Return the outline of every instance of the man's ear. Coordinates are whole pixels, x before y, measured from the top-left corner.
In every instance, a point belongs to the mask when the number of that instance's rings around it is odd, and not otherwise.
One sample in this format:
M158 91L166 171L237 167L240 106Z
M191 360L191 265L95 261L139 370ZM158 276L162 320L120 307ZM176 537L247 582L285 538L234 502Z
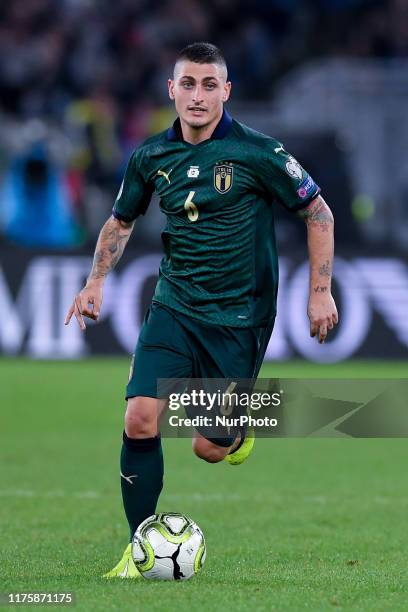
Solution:
M224 89L223 102L225 102L229 99L231 90L231 82L229 81L225 83Z
M168 88L169 98L172 100L174 100L175 96L174 95L174 82L172 79L168 79Z

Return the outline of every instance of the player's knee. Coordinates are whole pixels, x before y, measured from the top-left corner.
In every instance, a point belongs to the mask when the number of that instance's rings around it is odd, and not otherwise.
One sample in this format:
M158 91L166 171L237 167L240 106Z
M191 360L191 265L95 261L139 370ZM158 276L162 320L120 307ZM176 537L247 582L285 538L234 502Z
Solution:
M157 435L157 415L155 406L149 405L154 402L143 402L144 398L136 397L128 399L127 409L125 415L125 429L127 436L132 438L145 437L153 437Z
M210 463L216 463L222 461L226 455L229 449L222 447L218 446L207 440L203 438L193 438L193 450L196 456Z

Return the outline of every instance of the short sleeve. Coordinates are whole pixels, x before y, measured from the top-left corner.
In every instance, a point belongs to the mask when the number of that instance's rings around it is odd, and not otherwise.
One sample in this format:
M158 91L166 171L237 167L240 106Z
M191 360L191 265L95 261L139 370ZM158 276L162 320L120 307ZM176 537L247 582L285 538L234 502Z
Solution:
M264 150L262 160L259 166L260 177L262 186L268 195L278 199L289 211L296 211L301 209L308 205L321 191L319 187L308 173L298 162L293 156L289 154L279 142L271 139Z
M153 186L146 181L143 175L141 164L141 156L137 149L129 159L123 180L116 199L112 212L113 216L118 219L123 221L130 222L134 220L141 214L145 214L150 202L153 192Z

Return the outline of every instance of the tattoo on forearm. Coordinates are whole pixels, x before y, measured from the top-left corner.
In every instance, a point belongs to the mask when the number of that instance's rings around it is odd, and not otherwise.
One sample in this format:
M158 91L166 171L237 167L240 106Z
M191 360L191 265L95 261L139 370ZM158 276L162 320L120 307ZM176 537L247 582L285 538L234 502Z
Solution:
M133 225L129 225L125 226L115 221L109 220L102 229L98 240L94 256L93 264L89 279L99 279L105 277L115 266L119 260L123 252L132 230Z
M324 264L322 264L319 268L319 275L325 277L331 277L331 272L332 274L330 262L329 260L326 260Z
M328 287L326 286L319 286L321 285L313 287L314 292L317 293L326 293L328 291Z
M333 216L330 209L321 197L317 197L309 206L299 212L299 215L304 219L308 226L318 227L323 232L328 232L331 230L334 223Z

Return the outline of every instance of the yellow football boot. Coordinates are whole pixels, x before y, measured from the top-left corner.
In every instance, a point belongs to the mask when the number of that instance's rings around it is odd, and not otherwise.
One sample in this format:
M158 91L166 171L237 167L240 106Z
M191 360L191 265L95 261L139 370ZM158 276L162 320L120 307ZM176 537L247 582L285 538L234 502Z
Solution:
M107 579L116 578L129 578L131 579L140 578L141 576L134 563L132 556L131 549L132 545L133 544L129 543L124 552L123 556L117 565L110 571L102 576Z
M239 465L243 463L247 459L251 453L253 449L255 441L255 433L253 428L247 428L246 436L243 443L238 450L228 455L223 459L231 465Z

